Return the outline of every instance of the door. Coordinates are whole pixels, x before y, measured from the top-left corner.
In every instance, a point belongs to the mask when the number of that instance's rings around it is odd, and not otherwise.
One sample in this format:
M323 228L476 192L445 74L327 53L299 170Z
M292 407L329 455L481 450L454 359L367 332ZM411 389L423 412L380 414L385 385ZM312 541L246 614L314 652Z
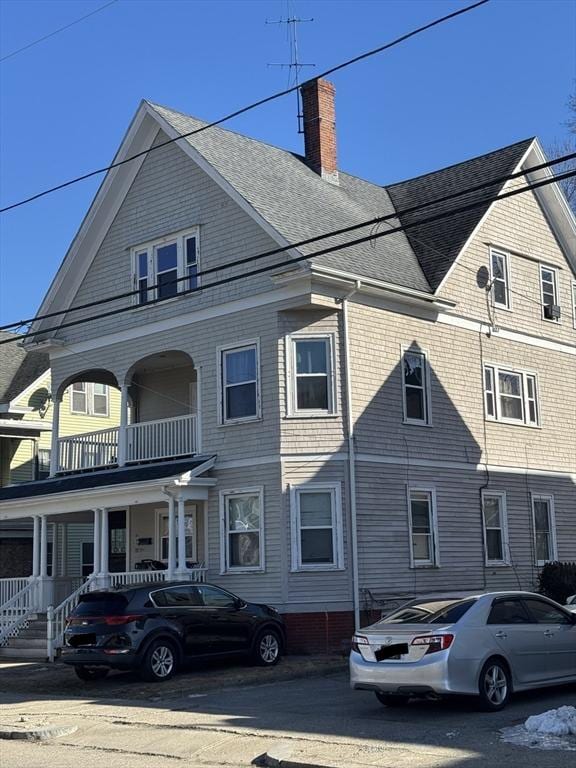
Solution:
M164 588L154 591L151 596L163 619L176 627L183 640L184 653L189 656L208 654L210 650L210 632L202 602L202 598L195 584Z
M126 510L116 510L108 512L109 536L109 572L113 573L124 572L127 570L126 563L126 545L127 541L126 534Z
M487 627L491 634L494 641L494 648L502 650L511 663L514 679L521 684L528 684L546 680L549 676L546 662L542 655L542 642L543 636L542 629L533 620L521 598L517 597L495 598L488 618Z
M551 678L576 677L576 626L566 614L566 613L547 601L538 598L526 597L524 601L533 620L540 632L540 645L547 669Z
M198 588L202 596L210 643L211 652L218 653L244 652L250 649L255 617L243 607L243 603L229 593L216 587L207 585L199 585Z

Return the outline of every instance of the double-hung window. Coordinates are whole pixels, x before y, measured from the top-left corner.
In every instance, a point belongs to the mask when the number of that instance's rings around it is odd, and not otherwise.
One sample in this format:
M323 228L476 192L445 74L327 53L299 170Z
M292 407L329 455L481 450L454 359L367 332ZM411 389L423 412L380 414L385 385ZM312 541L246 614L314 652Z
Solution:
M136 303L143 305L153 300L171 298L184 291L197 289L199 285L198 272L198 263L199 245L198 230L194 229L145 244L132 250L132 264L136 294Z
M539 426L540 421L537 382L535 374L513 369L501 368L494 365L485 365L483 373L484 379L484 393L486 418L491 420L535 426Z
M406 350L402 355L402 374L404 419L405 423L427 425L431 423L430 412L429 374L426 355L420 351Z
M555 520L554 513L554 500L552 495L544 495L532 494L532 506L534 530L535 552L537 565L543 565L547 562L556 560L557 555L556 550Z
M292 487L291 493L292 570L327 570L343 568L343 540L340 484L311 483L298 487Z
M506 511L506 494L502 492L491 492L485 491L482 495L485 559L486 565L505 565L509 563Z
M264 569L263 508L263 488L250 488L245 490L229 491L222 491L220 495L221 541L221 572L240 571L260 571Z
M72 385L70 395L70 407L71 413L85 414L92 416L108 416L109 412L109 387L104 384L88 382L77 382Z
M220 402L221 423L226 424L260 418L259 363L259 348L257 342L251 342L238 346L219 350L220 384L221 395Z
M492 301L494 306L506 309L510 309L511 305L510 299L509 272L509 254L492 249L490 251L490 273L492 289Z
M336 413L336 401L333 350L333 335L315 335L313 336L293 336L288 338L288 370L289 374L288 391L288 411L290 415L307 416L315 416L330 415Z
M558 322L560 318L557 295L557 273L556 269L544 265L540 265L540 277L542 310L542 315L543 319L549 320L554 322Z
M411 544L410 556L412 566L439 566L435 490L428 488L409 487L408 492L409 524Z

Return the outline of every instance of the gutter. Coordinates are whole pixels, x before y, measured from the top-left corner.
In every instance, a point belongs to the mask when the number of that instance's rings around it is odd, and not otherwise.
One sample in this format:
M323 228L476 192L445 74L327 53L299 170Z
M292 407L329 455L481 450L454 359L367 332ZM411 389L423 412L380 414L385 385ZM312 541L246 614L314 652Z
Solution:
M359 584L358 551L357 510L356 485L356 466L354 421L352 409L352 382L350 356L348 317L348 303L351 297L361 289L361 281L356 279L354 288L343 297L342 302L343 334L345 361L346 389L346 419L348 447L349 490L350 508L352 571L353 604L354 614L354 626L357 631L360 627Z

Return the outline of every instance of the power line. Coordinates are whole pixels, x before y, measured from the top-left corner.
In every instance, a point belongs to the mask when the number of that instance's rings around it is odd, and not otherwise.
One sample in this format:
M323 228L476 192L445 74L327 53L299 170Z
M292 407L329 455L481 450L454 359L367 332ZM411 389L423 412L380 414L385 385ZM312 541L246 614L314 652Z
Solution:
M486 182L416 205L352 225L308 238L280 247L203 270L197 272L197 278L272 256L326 239L349 233L356 230L386 222L391 219L400 219L404 216L434 206L525 176L527 172L533 172L545 169L557 164L576 158L576 152L574 152L518 172L498 177ZM72 312L80 311L134 296L139 294L139 289L135 289L80 305L0 326L0 331L19 327ZM171 285L190 280L186 274L167 283ZM147 292L159 288L158 284L154 284L147 287Z
M0 57L0 62L4 61L62 32L90 17L104 10L114 4L118 2L118 0L110 0L110 2L75 20L66 25L55 30L50 33L45 35L14 51L4 56Z
M465 212L483 205L487 202L505 199L529 191L569 178L576 176L576 169L502 194L495 197L486 198L453 210L442 212L430 217L376 233L341 244L329 247L313 253L299 256L288 261L260 268L234 276L227 277L204 286L200 286L180 292L179 296L195 293L265 273L283 266L289 266L296 263L367 242L418 226L429 223ZM83 318L56 326L18 336L13 339L0 340L0 345L38 336L66 328L132 311L137 308L137 305L131 305L93 316ZM158 298L147 302L145 306L151 306L166 300L164 298Z
M129 157L54 186L0 209L0 213L3 213L75 184L92 177L106 172L175 142L182 140L216 126L265 104L298 90L299 86L295 85L252 103L206 125L156 145ZM475 3L444 16L401 36L392 41L353 58L333 67L318 75L312 80L317 80L367 58L389 49L415 36L436 26L488 3L491 0L480 0Z

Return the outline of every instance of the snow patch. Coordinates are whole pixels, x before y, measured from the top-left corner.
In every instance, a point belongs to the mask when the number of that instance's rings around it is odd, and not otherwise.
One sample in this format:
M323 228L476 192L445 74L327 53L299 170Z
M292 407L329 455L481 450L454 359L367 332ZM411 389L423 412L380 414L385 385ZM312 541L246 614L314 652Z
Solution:
M576 708L571 706L563 706L554 710L550 710L539 715L535 715L528 718L525 723L525 727L528 732L556 736L576 736Z

